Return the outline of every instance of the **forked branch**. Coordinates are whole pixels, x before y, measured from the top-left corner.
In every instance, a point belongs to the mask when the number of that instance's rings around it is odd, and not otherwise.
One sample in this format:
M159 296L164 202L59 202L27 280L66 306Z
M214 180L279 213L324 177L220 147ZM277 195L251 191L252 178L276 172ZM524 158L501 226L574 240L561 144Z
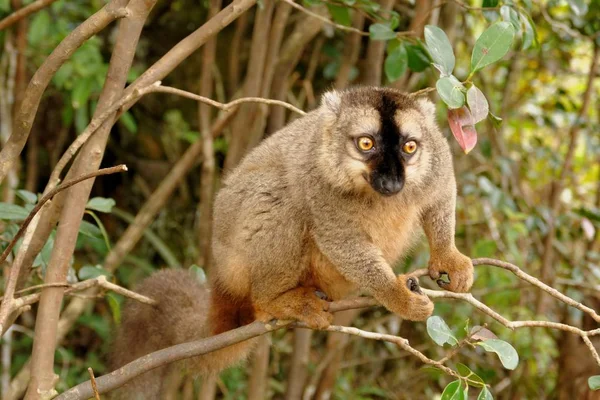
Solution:
M279 321L275 320L265 324L259 321L212 337L178 345L148 354L104 376L97 378L98 392L102 394L119 387L143 373L155 368L180 360L214 351L269 332L291 326L305 327L290 321ZM600 328L587 331L569 325L547 321L512 321L502 316L475 298L469 293L459 293L422 289L425 294L435 300L447 298L465 301L484 314L488 315L510 329L541 327L566 331L579 335L588 347L595 361L600 365L600 358L590 339L591 336L600 335ZM365 331L353 327L329 326L326 331L350 334L373 340L379 340L394 343L426 364L439 368L449 375L463 379L454 371L443 364L450 359L452 355L437 361L429 358L409 344L407 339L396 336ZM473 259L474 266L489 265L509 270L520 279L543 290L555 298L588 314L598 322L598 314L592 309L559 292L523 271L515 265L502 261L485 258ZM329 311L333 312L379 305L373 298L359 297L330 303ZM91 382L87 381L58 396L57 399L64 400L86 399L94 395ZM424 269L412 272L416 276L422 276L427 273Z

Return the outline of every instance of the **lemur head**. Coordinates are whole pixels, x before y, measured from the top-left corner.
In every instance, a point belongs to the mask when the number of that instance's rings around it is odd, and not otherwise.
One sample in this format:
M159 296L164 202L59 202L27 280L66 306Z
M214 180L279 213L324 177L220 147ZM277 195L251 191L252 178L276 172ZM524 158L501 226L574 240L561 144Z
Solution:
M435 124L434 105L427 100L416 100L396 90L385 88L364 87L338 92L334 91L323 94L321 110L323 118L322 143L319 158L319 166L332 185L342 190L363 193L374 193L384 196L393 196L409 188L418 188L427 183L427 177L431 170L433 161L441 142L445 140Z

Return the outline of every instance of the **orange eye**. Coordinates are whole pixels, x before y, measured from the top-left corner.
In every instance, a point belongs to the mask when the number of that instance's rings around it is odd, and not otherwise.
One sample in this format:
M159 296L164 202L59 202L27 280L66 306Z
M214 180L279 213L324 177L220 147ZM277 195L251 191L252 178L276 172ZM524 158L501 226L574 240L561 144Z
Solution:
M372 149L374 146L374 142L371 138L367 137L360 137L357 142L358 148L363 151L367 151Z
M414 141L409 141L405 143L402 148L403 152L408 153L406 154L411 154L415 152L417 148L417 143Z

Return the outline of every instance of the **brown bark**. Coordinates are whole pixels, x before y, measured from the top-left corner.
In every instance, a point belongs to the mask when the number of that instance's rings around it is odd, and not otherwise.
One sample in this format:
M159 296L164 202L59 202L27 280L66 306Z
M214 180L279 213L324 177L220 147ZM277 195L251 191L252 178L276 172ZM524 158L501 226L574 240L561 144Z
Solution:
M249 17L248 13L244 13L237 19L229 53L228 86L228 93L231 98L238 90L241 73L240 70L240 62L241 44L245 34L248 24L248 19Z
M362 84L378 86L382 84L382 79L383 65L386 46L386 41L377 40L370 40L367 49L366 55L363 66L361 76ZM395 0L380 0L381 8L384 12L391 10L394 4Z
M288 88L288 81L289 77L298 63L305 48L310 42L321 30L324 22L311 16L307 15L299 19L296 23L294 29L282 46L274 76L271 92L271 98L279 100L285 99ZM267 132L270 133L277 131L285 125L285 110L281 109L273 109L269 116Z
M308 364L310 360L310 355L312 332L311 330L296 328L294 331L294 345L291 365L287 380L287 386L285 396L285 400L292 400L301 399L308 374Z
M350 81L350 74L352 69L356 64L360 55L361 44L362 36L356 33L347 33L344 39L344 45L341 65L338 72L335 83L335 89L343 89L347 87ZM363 14L359 12L355 12L353 18L352 26L362 31L365 19Z
M203 143L199 140L191 145L188 149L181 157L141 209L136 216L134 221L130 224L121 237L106 257L103 267L109 271L113 271L117 268L124 258L133 248L142 236L145 230L152 221L158 212L162 209L181 180L197 162L203 148ZM227 115L214 123L212 130L213 136L223 130L234 113L228 113Z
M22 20L31 14L35 12L52 4L55 0L37 0L23 8L19 9L10 15L6 17L0 21L0 31Z
M276 66L277 66L278 56L285 31L286 24L291 11L291 6L287 3L283 2L279 2L276 10L268 40L268 51L265 59L266 64L264 68L264 73L261 88L261 97L268 98L270 94ZM248 148L251 148L260 142L264 135L268 115L271 111L271 108L263 106L258 106L254 117L253 124L248 134Z
M210 270L211 258L212 212L212 206L214 193L215 179L215 160L213 146L213 138L211 128L211 116L212 108L207 104L199 103L199 123L201 134L203 162L201 172L200 203L198 209L198 217L199 253L200 251L199 263L207 272ZM216 35L205 44L203 50L202 71L200 79L200 96L211 97L213 90L213 77L212 68L215 61L215 57L217 45L217 37ZM208 18L214 17L220 11L222 0L212 0L210 7Z
M34 75L25 92L15 123L15 129L0 153L0 182L2 182L23 149L28 138L42 95L55 73L62 65L84 42L116 19L124 17L126 13L125 7L127 0L114 0L85 21L66 37L48 57Z
M554 276L552 268L554 252L554 247L553 243L556 233L556 219L560 211L560 196L565 186L569 174L571 174L572 164L579 137L581 122L585 118L592 100L593 89L597 71L600 46L594 41L594 49L585 90L583 97L582 104L575 121L569 131L569 139L567 147L567 152L558 178L553 181L551 185L549 204L550 214L549 212L547 233L544 243L544 250L540 274L541 281L552 283ZM536 310L538 314L545 314L548 297L540 293Z
M244 83L243 97L257 97L261 95L261 86L263 79L267 46L265 45L268 41L272 16L274 9L274 0L266 0L262 9L257 9L248 64L248 69ZM252 127L254 123L256 115L261 105L255 104L248 104L240 107L238 114L232 124L232 136L229 145L225 163L225 169L229 170L236 166L249 148L256 143L251 143L250 135L248 131L248 127Z
M260 339L254 352L251 373L248 385L248 400L262 400L267 398L268 377L269 379L268 371L270 351L270 344L271 340L269 335L263 335Z
M325 369L320 380L313 398L316 400L328 400L332 392L340 365L343 359L344 349L349 341L347 335L340 334L334 333L336 334L330 334L327 339L327 352L335 352L330 362ZM348 310L335 315L333 324L348 325L357 317L360 312L359 310Z
M47 288L42 291L37 318L32 357L31 379L26 395L26 399L40 399L54 390L54 357L60 308L64 292L63 288ZM95 114L99 115L113 103L121 97L144 23L155 2L151 0L133 0L127 5L128 17L119 24L119 32L112 55L104 87L100 96ZM79 228L91 189L94 181L87 181L70 189L66 198L58 226L55 243L45 277L45 283L61 283L66 281L70 259L74 250ZM84 146L72 167L75 175L83 175L97 170L101 162L111 128L113 123L109 119ZM119 6L125 6L124 0Z
M126 95L131 93L138 89L148 86L162 79L167 75L195 51L203 45L213 36L223 29L251 7L255 5L257 0L234 0L214 17L208 21L195 31L182 40L161 58L149 68L125 90L124 94ZM124 106L124 111L130 108L134 102Z

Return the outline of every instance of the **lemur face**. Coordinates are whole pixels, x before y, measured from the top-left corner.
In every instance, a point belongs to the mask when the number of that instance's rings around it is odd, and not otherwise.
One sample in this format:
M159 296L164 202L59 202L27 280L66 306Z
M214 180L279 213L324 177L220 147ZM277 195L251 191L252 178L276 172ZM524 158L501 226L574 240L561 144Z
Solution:
M401 192L406 185L419 185L421 176L429 169L429 136L423 122L425 116L419 104L402 93L389 89L366 90L362 89L355 89L338 94L339 112L330 137L326 138L326 143L336 150L329 153L337 155L337 168L333 172L338 174L339 181L352 186L354 190L363 191L371 190L383 196L393 196Z

